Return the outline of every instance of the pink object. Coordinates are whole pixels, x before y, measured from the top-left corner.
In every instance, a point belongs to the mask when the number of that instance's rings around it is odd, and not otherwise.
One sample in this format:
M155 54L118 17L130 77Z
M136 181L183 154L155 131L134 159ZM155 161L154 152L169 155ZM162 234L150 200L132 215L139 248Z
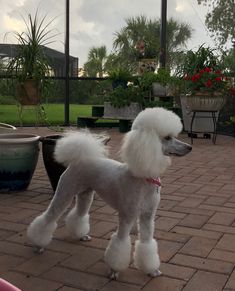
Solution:
M22 291L22 290L16 287L8 282L1 278L0 279L0 291Z
M162 186L161 185L161 181L159 177L155 178L148 178L146 179L148 182L153 184L157 186L158 187Z

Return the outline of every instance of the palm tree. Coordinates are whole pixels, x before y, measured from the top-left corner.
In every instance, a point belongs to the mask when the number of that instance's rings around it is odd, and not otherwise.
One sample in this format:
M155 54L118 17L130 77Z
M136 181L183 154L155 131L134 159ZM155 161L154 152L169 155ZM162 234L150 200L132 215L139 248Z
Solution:
M106 46L101 46L99 47L92 47L89 51L88 56L88 60L84 65L84 69L87 75L93 77L97 77L95 76L102 77L105 71L105 63L107 59L107 51Z
M142 15L141 16L133 17L126 19L126 24L120 31L115 33L115 38L113 46L121 61L132 66L133 62L137 62L140 57L150 58L154 58L158 59L159 55L160 47L160 20L155 19L155 20L148 19ZM181 48L186 45L187 40L191 37L192 32L192 28L188 24L184 23L180 23L170 18L167 24L167 65L170 66L174 63L174 53ZM142 52L138 48L138 42L144 42L144 49Z

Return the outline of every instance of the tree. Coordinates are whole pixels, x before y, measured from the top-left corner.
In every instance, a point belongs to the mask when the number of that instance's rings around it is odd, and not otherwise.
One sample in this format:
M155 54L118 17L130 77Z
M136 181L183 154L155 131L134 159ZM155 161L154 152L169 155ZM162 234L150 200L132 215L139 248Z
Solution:
M119 57L120 61L132 67L134 61L136 63L141 56L147 58L159 58L160 44L160 19L148 20L145 16L141 16L133 17L126 19L126 24L120 31L115 33L115 39L113 45L115 50ZM191 27L185 23L180 23L170 18L167 23L167 61L168 67L174 63L174 53L179 49L186 45L187 40L191 37L192 31ZM144 50L140 49L139 43L144 42Z
M208 28L212 35L221 46L223 46L229 41L235 41L235 4L234 0L197 0L199 5L202 4L208 6L209 10L206 16L205 22Z
M107 59L107 51L106 46L102 46L100 47L92 47L89 51L88 56L88 60L84 65L84 69L87 75L91 77L99 77L103 77L103 74L105 70L105 63Z

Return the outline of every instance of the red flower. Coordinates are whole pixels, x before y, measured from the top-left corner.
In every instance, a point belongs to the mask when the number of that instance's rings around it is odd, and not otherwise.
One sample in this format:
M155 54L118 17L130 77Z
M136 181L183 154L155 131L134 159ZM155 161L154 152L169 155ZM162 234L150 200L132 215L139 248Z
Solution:
M200 78L201 76L198 74L194 74L196 75L193 75L191 79L193 82L197 82Z
M209 79L205 84L206 87L210 88L212 85L212 81Z
M199 71L199 74L203 74L205 72L203 68L202 70Z
M217 74L221 74L221 70L218 70L214 72Z
M206 72L211 72L212 70L212 69L207 67L203 70Z
M222 77L216 77L215 80L219 82L223 81L222 80Z

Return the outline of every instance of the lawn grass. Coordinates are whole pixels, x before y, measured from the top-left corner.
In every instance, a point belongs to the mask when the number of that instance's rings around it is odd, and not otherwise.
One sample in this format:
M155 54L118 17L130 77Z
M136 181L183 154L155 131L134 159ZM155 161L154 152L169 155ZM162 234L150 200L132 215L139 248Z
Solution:
M45 117L44 125L64 125L64 104L43 104L46 113ZM0 122L11 124L16 126L20 124L17 106L15 105L4 105L0 104ZM70 104L70 121L71 125L76 124L78 116L91 116L92 105L86 105ZM35 125L35 111L31 109L23 109L23 125L27 126L30 125Z

